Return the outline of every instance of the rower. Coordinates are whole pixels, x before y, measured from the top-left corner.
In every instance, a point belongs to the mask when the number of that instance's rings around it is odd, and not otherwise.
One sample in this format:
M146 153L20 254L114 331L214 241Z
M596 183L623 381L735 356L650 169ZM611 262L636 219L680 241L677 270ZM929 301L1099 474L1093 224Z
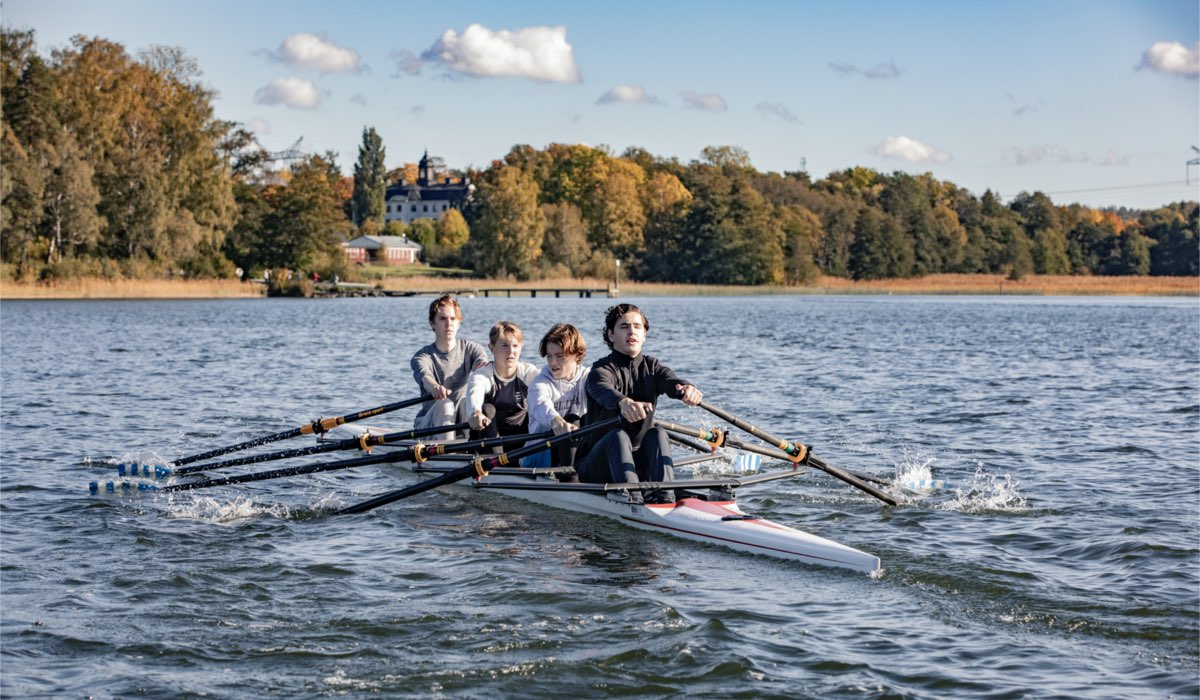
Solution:
M673 370L641 352L650 326L648 320L637 306L625 303L608 308L602 336L612 352L592 365L586 381L587 409L584 426L620 415L624 425L601 436L586 436L579 447L577 470L582 481L594 483L636 483L640 481L673 481L673 463L667 431L652 424L658 396L667 395L693 407L702 401L703 393L690 382L678 377ZM674 503L674 493L668 489L645 493L644 500L648 503ZM640 491L630 491L627 499L636 504L644 501Z
M470 440L528 433L528 412L527 407L528 385L538 373L537 367L530 363L519 361L523 346L523 333L517 325L508 321L499 321L490 330L488 347L493 357L493 362L474 371L468 379L464 409L470 429Z
M432 396L434 401L424 404L414 419L414 428L419 429L451 425L457 422L459 408L470 372L487 363L486 352L481 344L456 337L464 315L457 301L451 295L443 295L431 303L429 309L429 325L435 336L435 341L417 351L410 362L414 378L420 388ZM441 441L454 439L452 432L432 437Z
M589 369L581 364L587 349L581 333L572 324L560 323L553 326L540 341L539 352L547 364L530 383L529 414L529 433L539 433L551 430L557 435L577 429L587 407L585 384ZM529 467L570 466L574 464L575 446L565 441L552 457L549 449L523 459L522 466Z

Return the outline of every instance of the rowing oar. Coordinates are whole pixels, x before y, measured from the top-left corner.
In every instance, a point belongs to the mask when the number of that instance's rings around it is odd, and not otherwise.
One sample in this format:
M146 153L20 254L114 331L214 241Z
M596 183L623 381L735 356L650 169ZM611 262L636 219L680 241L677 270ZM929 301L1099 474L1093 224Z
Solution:
M405 449L374 456L368 456L327 463L290 467L236 476L202 480L164 486L146 483L120 482L90 482L89 491L94 494L102 491L115 492L117 488L128 490L135 487L141 491L173 492L206 488L332 471L376 464L407 461L423 462L432 456L488 448L513 442L525 442L529 440L538 440L553 435L552 430L541 433L504 436L465 442L424 445L414 445Z
M728 436L726 432L713 430L705 431L656 420L656 424L666 429L672 440L701 452L711 452L723 446L728 446L735 449L750 452L784 461L795 461L792 456L780 450L741 442ZM851 475L864 481L885 486L892 486L894 482L852 470L844 470ZM689 440L687 436L698 437L701 441ZM928 482L932 484L937 483L943 484L946 482ZM685 463L691 463L691 458Z
M791 461L804 460L808 464L865 492L890 505L897 505L897 501L887 494L844 470L830 465L819 459L808 454L808 449L800 444L783 440L723 410L702 401L697 405L740 429L777 447L788 454Z
M338 417L320 418L294 429L250 440L230 446L188 456L172 461L173 465L180 466L260 445L303 435L325 432L340 425L383 414L432 400L431 396L423 395L417 397Z
M189 466L173 469L166 467L134 464L130 465L118 465L119 476L138 476L160 478L189 475L205 471L289 458L357 448L367 452L373 447L433 435L467 429L470 425L465 422L459 424L381 434L364 433L358 437L324 443L307 447L261 454L217 462Z
M613 418L553 437L541 442L487 458L480 457L470 464L449 471L436 477L405 488L390 492L340 510L337 514L352 514L363 513L373 509L438 487L456 482L472 476L482 477L487 475L488 470L517 463L520 458L537 453L565 441L573 441L586 434L619 425L620 417Z

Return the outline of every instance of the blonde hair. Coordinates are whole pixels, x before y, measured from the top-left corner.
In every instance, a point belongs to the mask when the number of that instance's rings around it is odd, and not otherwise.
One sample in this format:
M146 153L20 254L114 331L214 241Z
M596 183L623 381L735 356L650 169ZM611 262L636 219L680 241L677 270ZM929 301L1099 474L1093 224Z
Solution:
M519 327L514 323L502 320L493 325L489 333L489 344L494 345L500 340L503 335L511 334L515 336L518 343L523 343L523 333Z

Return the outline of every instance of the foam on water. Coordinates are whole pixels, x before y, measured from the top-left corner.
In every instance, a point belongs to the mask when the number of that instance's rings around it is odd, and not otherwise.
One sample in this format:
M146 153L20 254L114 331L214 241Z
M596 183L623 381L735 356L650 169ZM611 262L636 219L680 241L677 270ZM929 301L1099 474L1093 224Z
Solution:
M251 497L239 496L224 498L202 495L190 494L186 496L173 496L167 499L169 511L168 517L179 519L189 519L213 524L230 525L246 519L264 516L281 519L290 519L292 510L286 505L275 503L260 503Z
M1027 507L1026 499L1020 490L1020 481L1010 474L990 474L980 465L974 474L970 483L954 489L955 498L940 505L943 510L969 513L1002 511L1013 512L1024 512Z

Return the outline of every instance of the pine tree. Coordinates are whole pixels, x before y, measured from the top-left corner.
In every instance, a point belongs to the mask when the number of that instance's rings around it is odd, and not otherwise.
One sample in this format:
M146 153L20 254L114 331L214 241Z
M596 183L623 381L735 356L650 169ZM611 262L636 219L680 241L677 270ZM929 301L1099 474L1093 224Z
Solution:
M368 219L374 219L379 226L383 227L386 202L387 172L385 164L385 150L382 140L373 127L364 127L357 161L354 168L354 183L351 204L351 216L356 226L360 226Z

